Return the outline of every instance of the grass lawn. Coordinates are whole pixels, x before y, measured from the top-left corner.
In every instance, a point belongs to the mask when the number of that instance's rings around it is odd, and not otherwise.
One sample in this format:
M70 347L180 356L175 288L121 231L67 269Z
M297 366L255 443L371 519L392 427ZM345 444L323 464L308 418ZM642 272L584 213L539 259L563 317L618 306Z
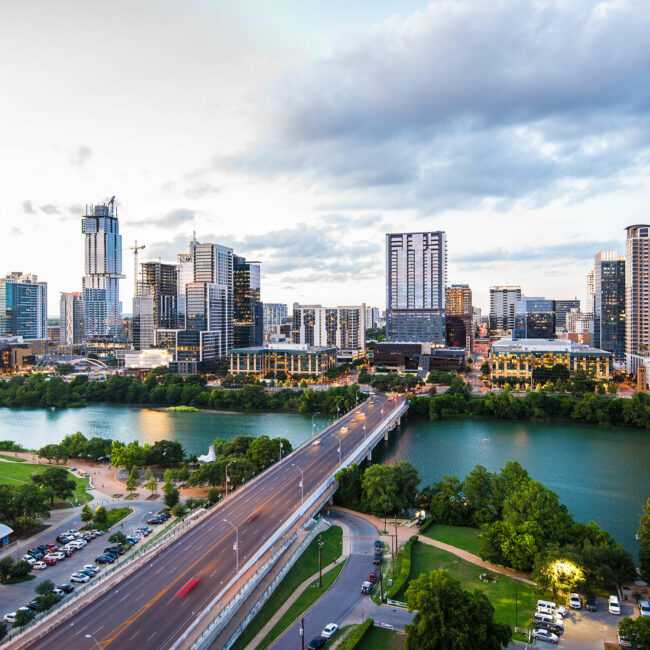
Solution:
M130 515L133 511L133 509L128 507L123 507L119 508L107 509L107 523L101 526L97 526L90 523L87 528L97 528L104 531L108 531L113 526L120 521Z
M367 632L357 647L357 650L405 650L406 635L393 631L373 626Z
M310 544L302 555L296 562L270 597L233 646L233 650L243 650L266 624L279 608L302 583L318 571L318 538L315 538ZM322 552L322 565L327 566L336 558L340 557L342 550L342 529L337 526L333 526L322 534L323 547Z
M13 456L9 456L4 454L0 454L0 458L9 461L21 463L26 462L26 459L20 458Z
M40 473L49 468L58 466L45 464L18 463L0 462L0 483L17 485L23 483L31 483L31 476L32 472L36 472ZM89 479L85 478L78 478L71 474L68 476L75 481L77 486L70 500L74 506L75 497L80 505L93 499L84 489L88 487ZM66 468L59 465L58 467Z
M450 526L449 525L435 524L421 534L430 538L467 551L477 556L480 546L480 541L478 537L480 530L475 528Z
M435 569L447 569L451 575L460 581L462 588L470 591L477 587L487 595L495 610L495 621L506 623L513 627L515 623L515 579L497 574L489 574L498 578L497 582L483 583L478 577L487 571L445 551L419 543L413 547L411 575L412 579L423 573L427 573ZM525 583L519 582L517 589L518 593L518 611L517 622L520 630L525 629L532 621L532 617L539 597L533 586ZM405 600L404 595L400 593L400 599Z

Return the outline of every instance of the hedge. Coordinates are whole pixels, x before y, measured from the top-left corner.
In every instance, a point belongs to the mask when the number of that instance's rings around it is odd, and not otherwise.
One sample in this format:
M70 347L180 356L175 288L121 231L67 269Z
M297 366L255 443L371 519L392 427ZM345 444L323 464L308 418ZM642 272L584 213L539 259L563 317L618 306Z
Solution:
M413 544L418 541L418 536L414 534L407 542L404 547L404 552L401 565L400 572L387 593L387 598L392 599L403 590L410 578L411 564L411 552Z
M431 517L422 524L419 529L419 532L422 533L429 529L434 523L434 519L435 518Z
M341 650L353 650L358 647L358 646L367 632L374 624L374 620L370 618L361 624L355 627L338 647Z

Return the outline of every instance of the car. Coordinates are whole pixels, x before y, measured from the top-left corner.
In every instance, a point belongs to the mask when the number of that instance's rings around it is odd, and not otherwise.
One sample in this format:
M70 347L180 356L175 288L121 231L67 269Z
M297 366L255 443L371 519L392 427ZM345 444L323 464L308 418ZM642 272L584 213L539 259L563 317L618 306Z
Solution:
M321 637L326 638L331 638L338 630L338 625L334 623L330 623L324 628L321 634Z
M46 569L48 565L46 562L42 561L38 560L40 561L35 562L33 566L31 567L35 570L42 570Z
M48 566L55 566L57 562L57 559L48 555L44 557L43 562Z
M115 558L113 556L109 556L104 554L105 555L100 555L95 558L95 562L99 564L104 564L109 563L111 564L115 562Z
M564 624L561 618L553 615L546 614L536 611L533 617L534 625L538 627L547 629L551 631L559 634L564 632Z
M104 553L111 553L115 552L119 555L125 554L125 550L120 546L111 546L113 547L108 547L104 549Z
M85 564L82 569L94 571L96 573L100 571L99 567L94 564Z
M343 426L341 429L341 433L347 433L349 430L348 426Z
M610 614L616 615L620 615L621 612L619 598L615 595L610 595L608 599L608 610Z
M65 592L59 588L58 587L54 587L56 588L52 589L52 593L53 593L60 596L64 596L65 594Z
M105 532L98 529L92 529L92 532L97 536L103 536Z
M89 578L93 578L96 574L96 572L94 571L83 569L81 571L80 569L77 573L88 576Z
M42 558L44 554L39 550L35 548L34 549L30 549L26 552L33 557L37 560L43 559Z
M376 584L377 580L377 576L375 572L371 572L368 576L368 582L370 582L374 584Z
M48 546L44 545L39 545L37 548L45 555L50 552L50 550Z
M381 541L379 540L375 540L374 545L376 550L379 549L383 549L383 545Z
M582 600L581 596L577 593L571 593L569 597L569 604L570 608L575 609L581 609L582 607Z
M382 556L380 555L375 555L373 562L374 565L381 565L382 560Z
M138 543L140 540L140 535L130 535L128 536L127 536L126 540L131 543L134 544Z
M56 551L58 550L58 546L52 543L47 543L45 546L51 551Z
M322 444L320 439L317 439L312 442L313 447L314 446Z
M640 616L646 617L650 616L650 604L649 602L645 600L641 600L638 604L639 608Z
M50 554L51 556L56 558L58 560L65 560L67 556L64 552L59 550Z
M631 640L624 636L621 636L619 632L617 632L617 636L618 644L621 647L627 648L631 648L632 644Z
M64 583L56 587L66 594L73 592L71 591L74 591L74 587L71 585L67 583Z
M61 535L56 537L56 540L61 544L66 544L74 539L73 537L66 535Z
M323 647L326 643L327 642L325 638L321 637L317 637L313 639L312 639L307 647L307 650L318 650Z
M153 525L158 525L163 523L164 521L163 519L153 518L146 520L147 525L148 524Z
M559 639L557 635L543 628L533 629L532 636L533 638L545 641L556 644L558 643Z
M361 593L364 594L370 594L372 591L374 586L373 583L372 583L368 581L364 581L361 587Z
M38 597L26 604L25 609L28 609L35 612L39 610L40 597Z
M598 609L598 602L596 598L593 594L588 594L586 599L585 606L588 612L589 611L597 611Z
M537 608L545 607L549 608L555 611L555 613L559 615L564 618L567 614L567 609L563 606L558 606L555 602L542 600L537 600Z
M26 607L19 607L18 610L11 612L8 613L3 616L3 620L8 623L13 624L15 621L18 611L31 611L30 608Z
M90 577L79 572L75 573L73 573L70 578L71 582L85 583L89 582L90 578Z
M32 556L28 554L26 554L22 556L21 560L28 562L31 566L32 565L36 562L36 559Z
M87 544L86 540L80 538L74 540L67 545L70 546L74 546L72 547L82 548L86 546Z

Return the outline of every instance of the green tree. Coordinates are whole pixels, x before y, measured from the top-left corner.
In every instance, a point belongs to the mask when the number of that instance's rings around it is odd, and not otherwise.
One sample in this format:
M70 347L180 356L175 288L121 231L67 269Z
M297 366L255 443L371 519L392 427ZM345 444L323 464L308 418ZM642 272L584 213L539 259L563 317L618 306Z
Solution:
M397 481L394 473L389 466L381 465L371 465L364 473L362 481L362 502L364 505L364 509L377 514L383 514L385 519L388 512L396 512L399 502Z
M178 470L177 475L177 480L183 483L187 482L190 476L190 472L186 466L183 466Z
M81 517L82 522L86 523L92 520L93 518L93 514L92 510L88 504L85 504L82 508L80 517Z
M0 560L0 576L11 576L11 570L14 564L14 559L10 556L6 556Z
M11 567L10 572L11 577L14 578L24 577L28 575L32 570L31 565L27 562L23 560L20 560Z
M171 485L166 484L164 490L164 501L166 506L170 509L174 507L179 501L179 490Z
M47 468L42 473L32 475L32 481L42 489L47 491L50 497L52 507L54 504L54 497L57 496L61 499L68 499L72 496L76 488L76 482L70 478L70 474L67 470L60 468Z
M622 618L618 625L618 632L621 637L625 637L627 640L632 642L634 648L650 648L650 617L640 616L635 619L628 617Z
M173 485L172 484L175 479L176 473L175 471L171 469L167 469L163 474L163 478L165 486L169 485Z
M132 476L129 476L129 477L126 482L126 490L131 493L135 492L137 488L137 484L135 480Z
M478 526L493 521L496 515L496 510L494 502L494 488L495 476L484 467L480 465L476 465L474 469L465 477L464 486L464 493L468 506L472 512L473 525Z
M277 444L266 435L262 435L252 440L246 453L247 457L256 465L258 471L270 465L279 459L279 449Z
M156 477L151 476L147 481L145 485L145 487L151 491L151 495L152 497L157 487L157 482L155 478Z
M179 518L183 517L186 513L186 507L180 502L176 504L171 508L171 514L176 517Z
M585 584L585 572L578 554L560 550L556 547L549 547L544 553L539 555L535 560L533 573L534 579L540 589L551 591L553 595L564 594L579 590Z
M500 650L511 642L512 633L509 625L495 622L494 617L494 608L484 593L477 589L472 592L464 591L459 582L445 570L436 570L412 580L406 592L409 611L416 611L413 622L405 627L407 633L406 646L407 650L474 650L479 647L483 650Z
M404 512L415 505L415 500L420 480L418 473L414 466L409 461L403 461L390 466L396 484L397 492L396 506L400 510Z
M31 610L27 610L19 609L16 614L15 620L13 624L14 627L21 628L25 626L33 620L35 613Z
M55 587L55 583L50 580L44 580L38 584L35 589L35 592L40 595L44 595L53 591Z
M144 473L144 479L147 481L154 476L153 472L150 466L147 466Z
M356 464L341 469L334 477L338 482L338 488L334 496L335 503L353 509L358 508L361 501L361 481L362 477L360 468Z
M638 531L639 547L638 557L639 557L641 575L646 582L650 582L650 496L646 503L642 508L642 512L640 518L640 522Z
M155 442L153 446L148 451L146 455L146 460L147 464L167 467L181 463L184 457L184 451L181 443L175 440L160 440ZM198 392L202 392L200 388Z
M216 487L212 487L207 490L206 497L209 504L212 505L216 503L220 500L221 496L219 489Z
M93 517L93 523L97 526L102 526L106 524L108 520L107 516L107 512L104 506L98 506L95 510Z
M110 535L108 539L108 543L119 544L126 544L127 540L125 534L120 531L116 531L116 532Z

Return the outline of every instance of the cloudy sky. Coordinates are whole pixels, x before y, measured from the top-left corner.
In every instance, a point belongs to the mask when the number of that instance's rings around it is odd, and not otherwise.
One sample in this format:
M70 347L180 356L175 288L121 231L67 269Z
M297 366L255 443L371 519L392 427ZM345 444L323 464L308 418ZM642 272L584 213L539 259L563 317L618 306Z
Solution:
M384 233L442 229L448 233L449 283L469 282L478 305L486 309L490 284L519 283L525 294L584 298L584 277L597 250L623 248L623 227L650 219L650 3L498 0L451 1L377 0L373 2L264 0L61 0L4 0L0 12L0 222L0 274L15 270L36 273L49 282L50 315L58 315L58 291L80 290L83 269L80 215L85 205L117 196L123 244L145 243L141 258L174 261L196 229L198 240L219 242L263 263L263 300L384 305ZM126 255L122 291L125 312L131 312L132 256Z

